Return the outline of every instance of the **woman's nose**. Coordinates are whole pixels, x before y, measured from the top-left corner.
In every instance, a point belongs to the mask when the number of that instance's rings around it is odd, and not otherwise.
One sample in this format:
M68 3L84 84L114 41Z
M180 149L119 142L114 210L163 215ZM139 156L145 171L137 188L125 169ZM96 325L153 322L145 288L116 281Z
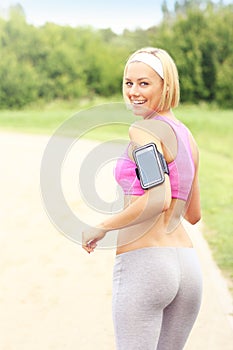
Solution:
M139 96L139 91L137 85L133 85L130 90L130 95L135 96Z

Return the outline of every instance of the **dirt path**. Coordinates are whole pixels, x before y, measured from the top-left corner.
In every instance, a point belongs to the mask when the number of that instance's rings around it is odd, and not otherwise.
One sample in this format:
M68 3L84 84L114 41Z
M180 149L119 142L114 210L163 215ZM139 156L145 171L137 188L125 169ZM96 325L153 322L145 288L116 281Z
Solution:
M7 133L0 133L1 175L0 187L1 191L0 202L0 247L1 251L0 276L0 350L7 350L114 350L114 341L111 314L111 286L112 268L115 250L99 250L89 257L79 245L72 242L57 231L46 215L41 200L39 180L40 162L49 137ZM192 231L191 236L200 257L204 275L204 295L201 311L185 350L232 350L233 338L232 309L232 299L227 289L226 283L213 261L208 246L196 226Z

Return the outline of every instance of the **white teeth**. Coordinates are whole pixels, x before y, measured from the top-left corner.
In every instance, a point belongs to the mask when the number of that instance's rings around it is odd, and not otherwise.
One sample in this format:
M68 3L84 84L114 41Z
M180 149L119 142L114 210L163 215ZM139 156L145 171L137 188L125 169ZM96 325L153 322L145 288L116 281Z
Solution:
M141 104L145 103L144 99L143 101L131 101L135 104Z

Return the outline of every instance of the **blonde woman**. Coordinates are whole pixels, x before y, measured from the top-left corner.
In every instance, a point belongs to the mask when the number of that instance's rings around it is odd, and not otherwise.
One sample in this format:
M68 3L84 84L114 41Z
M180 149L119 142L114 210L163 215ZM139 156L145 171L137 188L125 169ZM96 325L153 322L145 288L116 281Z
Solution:
M178 120L172 111L179 104L179 80L176 66L172 58L165 50L154 48L142 48L131 55L126 63L123 79L123 94L125 101L131 108L134 114L141 117L141 121L136 121L130 127L129 132L130 142L124 154L118 160L115 171L116 181L122 186L125 196L125 209L111 216L93 230L83 233L83 248L89 253L93 252L99 242L109 230L119 230L115 264L113 274L113 318L117 350L179 350L183 349L198 314L201 302L202 288L202 280L199 262L188 233L183 225L183 217L192 224L198 223L201 216L198 177L198 148L192 134L185 125ZM145 189L135 173L136 164L132 153L140 147L152 144L156 145L157 150L166 162L169 170L163 174L163 181L155 186Z

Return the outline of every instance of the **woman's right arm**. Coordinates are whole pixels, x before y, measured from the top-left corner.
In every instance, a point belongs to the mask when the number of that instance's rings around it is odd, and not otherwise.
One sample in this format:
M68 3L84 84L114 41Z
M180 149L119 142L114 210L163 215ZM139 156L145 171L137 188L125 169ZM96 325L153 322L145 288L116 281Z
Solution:
M199 153L198 148L192 136L191 146L193 155L193 156L195 168L195 173L193 182L192 186L187 203L186 205L184 218L190 223L192 224L196 224L201 218L201 213L200 194L199 181L198 177L199 167Z
M196 172L193 182L192 188L187 202L187 206L185 210L185 213L184 218L190 223L194 225L195 224L201 219L201 213L200 198L200 194L198 177L198 173Z

